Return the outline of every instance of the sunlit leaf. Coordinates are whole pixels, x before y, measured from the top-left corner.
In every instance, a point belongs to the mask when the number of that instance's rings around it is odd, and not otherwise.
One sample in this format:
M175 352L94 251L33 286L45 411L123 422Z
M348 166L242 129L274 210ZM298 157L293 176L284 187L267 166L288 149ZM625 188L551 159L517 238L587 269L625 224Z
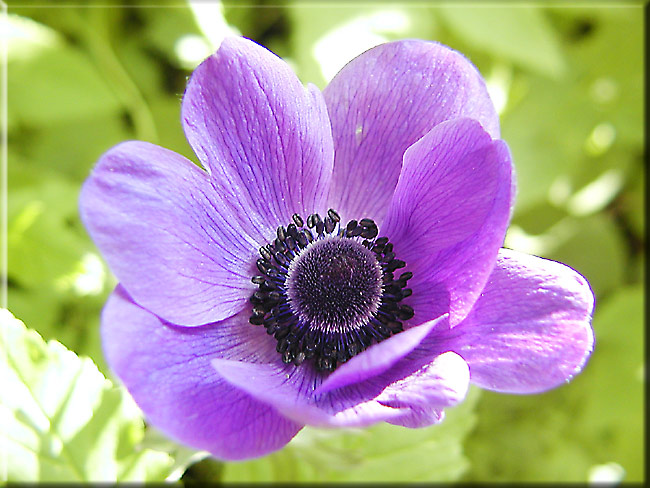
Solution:
M0 375L3 379L3 386L0 390L0 413L3 427L1 434L7 447L7 481L161 481L168 477L173 460L165 453L140 448L139 444L143 435L144 425L139 410L123 390L115 387L98 370L90 359L79 357L56 341L45 343L37 333L28 329L3 308L0 312L1 349L6 355L0 363Z
M170 474L167 477L168 480L180 478L184 473L189 465L195 465L200 463L205 460L214 463L220 464L216 459L211 457L207 451L198 451L177 443L167 437L153 426L149 425L146 430L141 446L144 448L168 453L173 460L173 464L168 470Z
M566 64L556 34L546 18L544 12L538 7L521 5L514 8L508 5L499 6L483 5L462 5L447 4L439 6L436 10L449 28L458 36L473 47L490 53L495 57L512 61L541 74L557 78L565 72Z
M456 481L468 467L462 448L464 438L477 422L472 410L480 393L472 388L467 399L461 405L446 410L447 416L441 424L422 429L408 429L383 423L366 429L328 430L306 428L284 449L261 459L240 463L228 463L223 467L223 482L296 481L387 482L426 481Z
M557 225L553 230L551 235L555 237L555 246L545 257L562 262L577 270L586 277L597 296L610 292L622 284L624 277L627 256L623 238L613 221L605 215L597 215L579 219L568 218Z
M8 289L8 304L12 311L23 319L46 340L54 339L71 349L90 357L101 371L107 374L109 370L103 357L99 327L100 322L99 317L106 298L106 293L99 296L81 297L69 291L56 288L43 286L25 289L13 286Z
M518 177L517 213L545 199L561 206L567 204L572 194L599 178L609 169L617 169L624 177L632 159L641 153L642 127L642 80L639 68L642 64L643 54L641 49L643 28L638 9L627 8L622 16L601 15L590 30L577 40L570 27L562 28L566 56L571 70L560 80L553 81L540 77L517 77L513 82L510 102L502 120L502 134L512 150ZM566 21L577 22L580 16L571 9L561 9ZM605 12L612 9L593 8L592 12ZM623 31L628 32L626 36L618 35Z
M292 33L292 46L299 76L306 82L310 82L322 87L350 60L368 49L384 42L405 37L427 37L431 32L434 20L428 9L422 6L400 5L347 5L341 8L329 8L323 4L296 3L289 7L290 18L294 29Z
M45 179L36 186L29 186L10 192L8 200L10 212L8 224L8 237L9 277L27 287L47 285L51 285L58 279L74 270L84 253L93 249L84 232L72 225L70 221L77 221L77 186L62 179Z
M486 393L481 397L477 411L479 420L477 428L467 440L467 452L472 467L466 478L471 481L492 482L504 481L515 482L586 482L595 466L613 463L624 468L626 482L639 482L643 479L644 453L642 428L644 415L643 390L643 333L644 295L642 287L628 287L596 305L594 324L596 343L594 351L584 371L569 384L540 395L518 396Z
M66 120L77 119L96 114L115 112L120 106L118 99L96 69L91 60L84 52L64 41L61 36L43 26L34 27L32 21L25 24L32 28L21 28L26 22L21 17L10 16L13 26L22 43L26 43L32 48L28 51L23 48L9 58L7 88L11 96L11 102L8 106L11 120L24 125L37 126L56 124ZM53 41L48 42L42 41L44 31Z
M615 462L623 466L626 472L625 481L640 482L644 479L644 468L645 464L643 423L645 408L644 397L645 381L644 336L645 294L642 286L623 288L601 304L594 318L594 327L596 334L596 348L585 380L579 385L589 397L583 405L580 416L576 419L575 432L588 443L598 463Z
M645 205L646 200L644 167L642 163L634 168L629 178L629 187L621 199L620 204L622 214L626 217L632 230L640 240L645 237L646 222Z
M98 158L113 145L134 137L126 117L115 114L103 114L90 114L82 119L62 121L56 125L23 131L12 136L9 141L9 148L14 153L20 153L25 160L28 168L35 173L44 172L64 175L78 184L85 179ZM15 167L14 158L10 153L9 160L9 168Z

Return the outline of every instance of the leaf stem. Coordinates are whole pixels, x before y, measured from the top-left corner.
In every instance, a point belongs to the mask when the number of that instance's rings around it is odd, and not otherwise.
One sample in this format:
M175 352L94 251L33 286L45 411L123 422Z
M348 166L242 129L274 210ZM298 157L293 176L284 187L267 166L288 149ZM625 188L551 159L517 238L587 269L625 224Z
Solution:
M68 9L76 18L72 24L77 27L77 31L81 36L88 50L96 64L109 83L115 90L116 94L131 115L135 128L135 134L138 139L156 143L158 139L157 132L153 116L141 92L119 60L111 46L107 35L103 35L104 30L100 16L103 9L88 9L88 19L82 18L75 9Z

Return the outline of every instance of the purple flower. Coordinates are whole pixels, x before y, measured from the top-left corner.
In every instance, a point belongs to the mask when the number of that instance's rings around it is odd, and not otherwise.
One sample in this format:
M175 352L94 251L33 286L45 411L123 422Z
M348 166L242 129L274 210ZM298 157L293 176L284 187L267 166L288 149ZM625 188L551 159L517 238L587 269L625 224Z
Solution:
M479 73L462 55L437 43L412 40L388 43L369 50L346 65L322 93L312 85L305 88L282 60L249 40L231 37L193 72L182 101L182 122L188 140L205 171L174 152L144 142L128 141L104 154L83 187L80 199L82 220L120 282L102 312L102 334L106 360L131 393L149 421L175 439L225 459L251 458L281 448L305 425L339 427L368 425L381 421L408 427L422 427L442 421L444 408L463 401L470 381L484 388L507 393L536 393L564 384L582 369L593 347L591 320L593 296L586 279L562 264L500 248L512 211L515 185L509 149L499 138L498 118Z

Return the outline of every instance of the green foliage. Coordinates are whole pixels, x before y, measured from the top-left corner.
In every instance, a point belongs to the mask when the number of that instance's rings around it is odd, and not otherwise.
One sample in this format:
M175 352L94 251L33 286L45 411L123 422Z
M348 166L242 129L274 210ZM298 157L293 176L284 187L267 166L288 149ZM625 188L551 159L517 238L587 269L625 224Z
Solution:
M438 13L452 32L473 48L486 52L492 56L516 63L544 75L558 78L565 72L566 64L557 34L551 26L540 8L533 6L519 6L515 8L505 9L501 6L484 5L469 9L465 6L446 4L437 8Z
M16 125L41 126L49 126L94 115L115 112L119 107L118 99L97 71L86 53L66 42L58 32L23 17L9 16L8 21L9 27L19 32L24 41L20 45L12 43L9 48L8 83L7 89L12 97L12 102L8 107L8 118ZM51 83L54 78L57 82Z
M596 344L594 353L584 372L567 385L550 392L533 396L505 396L487 392L483 395L477 411L479 420L477 428L466 444L467 455L473 461L466 480L517 481L558 481L586 482L591 469L597 465L615 463L623 468L625 482L642 482L645 461L643 430L644 403L643 398L644 385L643 370L644 366L643 339L644 294L641 286L622 288L602 303L597 304L594 325Z
M54 340L46 344L36 332L29 330L6 310L0 309L1 349L6 355L0 363L0 375L3 379L3 386L0 392L0 408L7 459L7 481L31 482L36 481L163 481L169 476L173 460L165 453L139 447L145 427L138 409L124 391L113 386L99 371L90 358L81 358Z
M94 357L104 371L103 359L99 342L98 314L113 280L80 226L77 209L78 185L52 171L42 173L31 170L28 165L11 165L9 173L11 189L8 199L8 223L7 236L9 268L8 277L12 286L8 289L8 297L12 311L23 318L47 339L54 338L77 351L81 351Z
M420 482L441 482L458 480L468 467L468 461L463 454L462 443L476 421L473 410L479 395L479 390L472 389L464 403L447 410L445 420L440 424L422 429L407 429L383 423L364 429L329 430L304 428L287 447L280 451L260 459L241 463L231 463L224 466L222 478L223 482L257 482L261 481L294 482L318 480L335 482L397 482L401 481Z
M311 82L323 89L332 76L350 60L376 44L406 37L425 37L429 34L433 18L428 9L406 5L358 4L313 5L298 2L288 5L288 17L292 24L291 39L291 51L287 54L295 61L299 76L305 82Z
M557 205L565 205L574 192L600 176L604 171L613 169L625 174L633 160L641 156L642 88L640 74L634 67L642 64L642 18L631 14L622 18L603 16L594 22L593 33L574 42L567 42L574 34L567 28L562 33L566 44L565 55L571 70L558 80L548 80L537 76L521 77L512 82L512 99L503 118L503 136L509 143L516 162L519 190L517 204L517 212L546 199ZM572 9L563 9L562 14L567 22L573 20L576 14ZM628 33L622 41L619 35L622 30Z
M534 235L527 237L534 242L530 249L508 234L506 244L514 248L523 247L522 250L536 254L540 252L547 258L562 262L579 271L588 278L593 291L599 296L603 296L621 286L625 279L629 259L625 241L614 220L610 215L602 213L584 217L575 217L546 205L541 205L530 209L515 220L517 226L521 226L526 233ZM541 221L540 215L560 217L556 220L549 219L546 226ZM603 266L603 259L607 259L607 266Z

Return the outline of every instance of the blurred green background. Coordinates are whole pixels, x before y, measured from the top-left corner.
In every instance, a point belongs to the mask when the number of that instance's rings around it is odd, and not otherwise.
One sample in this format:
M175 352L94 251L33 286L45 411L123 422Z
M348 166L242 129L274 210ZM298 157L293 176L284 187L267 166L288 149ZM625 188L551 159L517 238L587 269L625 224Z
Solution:
M113 379L103 360L98 332L100 310L115 282L80 223L76 206L80 186L102 152L125 139L141 139L162 145L195 160L180 128L180 101L189 73L227 34L246 35L288 61L302 80L322 87L349 59L386 40L416 38L437 40L464 53L482 72L502 119L502 136L513 152L518 178L518 200L505 246L566 263L587 277L598 300L593 321L597 347L584 372L569 384L544 394L528 396L500 395L472 388L466 402L450 411L442 425L414 431L384 424L363 430L332 431L307 428L283 450L259 460L224 464L174 444L145 424L122 390L105 381L100 392L79 383L80 371L101 376L92 365L14 325L4 342L18 386L0 396L3 445L9 449L3 475L12 481L89 479L263 481L644 481L644 344L645 180L643 124L644 10L641 3L593 4L503 4L279 2L239 3L141 2L125 7L105 1L83 7L68 6L63 2L11 2L1 25L7 48L8 210L8 309L46 340L55 339L79 356L91 358L105 376ZM72 394L58 396L40 383L44 371L57 373ZM28 391L38 407L34 412L17 404L18 391ZM79 411L88 412L79 425L60 421ZM110 473L100 467L110 458L117 468Z

